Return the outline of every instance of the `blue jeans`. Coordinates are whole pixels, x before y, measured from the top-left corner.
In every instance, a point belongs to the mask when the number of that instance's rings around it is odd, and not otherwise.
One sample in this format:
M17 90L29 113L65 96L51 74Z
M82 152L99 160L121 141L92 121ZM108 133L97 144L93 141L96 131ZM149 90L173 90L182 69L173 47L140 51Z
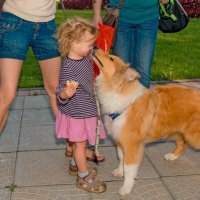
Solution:
M57 41L55 37L56 29L55 19L47 22L39 22L37 23L24 20L19 17L7 12L2 12L0 15L0 58L10 58L22 60L26 59L29 47L31 46L37 60L44 60L60 56L59 55Z
M113 52L113 54L119 57L127 63L131 64L140 74L141 76L140 82L146 87L149 88L151 79L150 77L151 71L151 66L154 54L156 39L158 28L158 19L148 21L144 23L138 24L125 23L120 21L119 22L118 26L118 30L114 47Z

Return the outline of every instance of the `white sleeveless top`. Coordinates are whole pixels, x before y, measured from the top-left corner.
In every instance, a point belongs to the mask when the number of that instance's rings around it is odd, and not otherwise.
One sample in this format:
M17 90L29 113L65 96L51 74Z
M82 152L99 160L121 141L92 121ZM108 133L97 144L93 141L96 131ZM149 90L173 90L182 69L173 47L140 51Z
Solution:
M54 0L6 0L3 6L3 11L12 13L13 14L19 17L28 21L37 22L46 22L51 20L55 18L56 6L56 1Z

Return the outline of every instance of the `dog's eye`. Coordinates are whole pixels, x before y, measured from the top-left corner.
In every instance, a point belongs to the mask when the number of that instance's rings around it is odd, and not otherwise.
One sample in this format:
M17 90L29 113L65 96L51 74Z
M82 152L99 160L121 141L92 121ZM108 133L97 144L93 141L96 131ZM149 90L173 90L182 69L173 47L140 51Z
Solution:
M111 56L110 59L111 61L115 61L114 60Z

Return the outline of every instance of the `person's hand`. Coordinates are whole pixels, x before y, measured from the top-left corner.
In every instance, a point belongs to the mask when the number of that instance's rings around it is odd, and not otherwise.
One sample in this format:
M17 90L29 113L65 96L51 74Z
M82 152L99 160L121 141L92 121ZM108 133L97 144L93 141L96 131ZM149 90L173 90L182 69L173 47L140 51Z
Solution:
M163 4L165 4L169 3L169 0L161 0L159 1Z
M93 25L98 29L99 29L99 24L102 24L102 17L100 15L94 14L92 20Z
M95 0L91 1L93 2L93 17L92 21L94 26L98 29L99 29L99 24L102 23L101 12L101 10L102 0Z
M62 92L60 94L60 98L64 100L70 98L75 94L76 90L76 89L71 83L69 86L62 90Z

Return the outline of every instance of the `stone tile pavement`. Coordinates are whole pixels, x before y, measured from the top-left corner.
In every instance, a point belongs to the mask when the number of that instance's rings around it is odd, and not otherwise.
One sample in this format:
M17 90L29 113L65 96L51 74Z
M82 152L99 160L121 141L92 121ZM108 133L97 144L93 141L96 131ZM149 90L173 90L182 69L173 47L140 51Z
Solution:
M0 137L0 200L118 200L123 199L118 195L118 191L124 180L111 177L112 170L116 168L118 164L114 141L110 138L100 144L100 151L106 155L106 161L97 166L99 172L98 176L107 183L108 188L106 193L100 194L92 194L79 189L75 186L76 178L69 175L67 169L70 160L64 156L65 148L65 141L56 139L54 135L54 118L51 112L47 95L42 88L27 90L19 90L16 98L10 110L9 118L3 133ZM159 141L159 142L146 145L145 152L136 182L131 194L124 198L128 200L200 200L200 152L193 149L187 148L186 152L177 160L172 162L164 160L163 156L174 148L174 143L169 141ZM200 82L194 81L190 82L180 82L191 87L196 87L200 88Z

